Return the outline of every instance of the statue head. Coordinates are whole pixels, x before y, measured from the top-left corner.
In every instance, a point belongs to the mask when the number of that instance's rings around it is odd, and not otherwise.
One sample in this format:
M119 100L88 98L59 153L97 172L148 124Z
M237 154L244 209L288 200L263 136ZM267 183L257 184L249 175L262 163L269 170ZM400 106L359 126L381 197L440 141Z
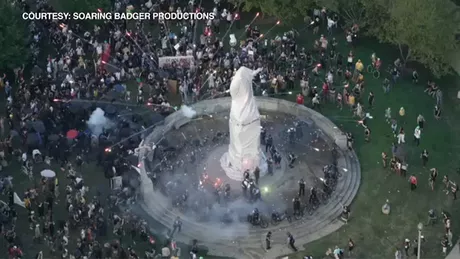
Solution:
M231 82L230 87L230 93L232 98L235 99L241 98L249 96L252 97L253 95L252 83L254 76L258 74L261 70L253 70L246 67L242 66L236 72Z

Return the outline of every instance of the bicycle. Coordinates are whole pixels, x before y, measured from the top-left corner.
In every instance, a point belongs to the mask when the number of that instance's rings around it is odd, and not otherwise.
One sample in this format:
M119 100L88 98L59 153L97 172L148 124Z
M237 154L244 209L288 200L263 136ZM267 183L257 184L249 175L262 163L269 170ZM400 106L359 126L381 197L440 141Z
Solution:
M373 64L369 64L367 67L367 71L368 73L372 73L373 77L376 79L378 79L380 76L380 72L378 68L377 70Z

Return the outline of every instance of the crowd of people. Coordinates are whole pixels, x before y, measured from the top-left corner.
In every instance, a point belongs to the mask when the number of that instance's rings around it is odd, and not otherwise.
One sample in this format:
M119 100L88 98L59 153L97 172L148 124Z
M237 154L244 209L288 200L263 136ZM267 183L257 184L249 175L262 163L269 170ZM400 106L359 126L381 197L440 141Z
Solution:
M298 30L290 30L279 36L264 35L257 26L247 25L244 36L232 35L232 28L241 26L239 10L217 0L211 11L216 12L216 18L201 25L199 21L132 21L109 21L91 26L67 21L33 21L28 25L32 36L33 68L25 72L25 65L14 70L14 77L2 77L0 81L6 92L6 115L0 122L3 137L8 136L0 153L1 166L5 172L11 164L19 163L30 182L30 187L24 192L16 188L14 175L1 178L0 187L10 200L2 212L5 219L1 227L8 244L9 258L31 257L23 248L21 235L32 235L40 248L36 258L51 256L63 258L154 258L158 254L164 258L178 258L178 250L174 240L169 240L160 246L150 235L146 223L130 214L119 210L114 204L126 205L136 199L136 189L125 185L119 192L109 194L107 199L100 193L90 197L90 187L85 181L85 169L91 163L97 163L108 178L123 174L130 166L124 157L139 144L140 138L129 138L125 141L110 140L109 132L88 132L86 122L91 114L92 100L105 100L111 105L133 102L159 113L170 113L172 106L168 97L177 91L184 103L226 95L234 71L241 66L262 70L254 80L255 94L266 96L291 94L300 79L300 90L297 97L297 104L307 105L320 111L323 103L333 103L340 109L348 107L362 126L365 140L371 142L371 130L367 124L376 97L372 91L365 92L365 61L356 58L355 47L359 40L359 28L356 24L349 28L343 40L334 38L333 33L338 28L339 16L326 10L315 10L306 29L312 29L317 38L310 49L297 45ZM408 171L408 166L401 151L406 144L405 131L413 118L407 120L402 106L397 117L388 109L385 116L395 140L391 142L391 156L382 151L383 166L408 179L412 190L417 191L417 177ZM150 1L136 8L143 11L195 12L206 10L195 2L171 5L164 2L156 4ZM400 61L396 60L388 69L388 75L383 78L383 93L389 93L404 72ZM433 115L439 120L442 110L442 92L434 82L428 82L426 93L436 99ZM57 165L67 177L65 187L55 175L40 176L34 168L45 164L49 168ZM36 9L41 12L53 12L54 8L45 1L38 1L31 7L27 1L16 1L17 7L25 10ZM418 146L422 140L426 115L419 115L414 126L414 145ZM451 222L447 212L443 212L446 235L442 242L443 252L452 244ZM27 220L18 217L18 204L26 208L30 233L17 233L17 225ZM456 199L458 184L444 175L444 191ZM382 61L374 52L369 61L373 71L381 69ZM121 1L115 1L113 11L123 12L134 7ZM438 171L433 164L429 182L434 192ZM135 242L144 242L147 248L144 254L134 250ZM428 150L420 150L423 166L428 166ZM199 250L196 241L190 252L190 258L197 258ZM338 44L350 45L349 53L338 53ZM179 58L169 64L163 57L194 57L193 61ZM331 254L337 258L343 258L344 251L337 247ZM407 256L413 243L406 238L404 245ZM64 207L67 215L56 215L55 207ZM53 46L49 56L40 46L44 44ZM133 94L127 85L135 79L137 88ZM354 136L347 134L348 146L352 149ZM295 250L294 237L288 233L290 246ZM348 252L352 253L355 243L350 239ZM412 71L413 82L418 84L418 74ZM128 233L132 243L121 242ZM299 186L299 195L306 191ZM430 211L430 217L434 217L434 211ZM273 144L266 142L267 149Z

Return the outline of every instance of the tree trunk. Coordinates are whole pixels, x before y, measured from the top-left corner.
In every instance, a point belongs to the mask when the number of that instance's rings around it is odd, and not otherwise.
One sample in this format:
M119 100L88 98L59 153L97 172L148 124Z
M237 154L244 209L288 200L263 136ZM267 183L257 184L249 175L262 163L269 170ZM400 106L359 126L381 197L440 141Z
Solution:
M408 46L407 51L407 52L408 53L404 54L404 46L402 44L398 43L398 47L400 52L400 58L401 56L403 66L405 66L408 61L410 61L411 55L411 50Z

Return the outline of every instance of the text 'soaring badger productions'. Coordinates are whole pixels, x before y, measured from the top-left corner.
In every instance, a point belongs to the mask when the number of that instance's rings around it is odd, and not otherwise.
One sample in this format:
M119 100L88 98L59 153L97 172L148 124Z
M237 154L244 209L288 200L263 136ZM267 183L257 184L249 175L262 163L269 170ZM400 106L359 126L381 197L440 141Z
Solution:
M24 20L213 20L215 17L215 13L211 12L210 13L192 12L156 12L152 13L142 12L118 13L104 12L78 12L74 13L58 12L30 12L21 14Z

